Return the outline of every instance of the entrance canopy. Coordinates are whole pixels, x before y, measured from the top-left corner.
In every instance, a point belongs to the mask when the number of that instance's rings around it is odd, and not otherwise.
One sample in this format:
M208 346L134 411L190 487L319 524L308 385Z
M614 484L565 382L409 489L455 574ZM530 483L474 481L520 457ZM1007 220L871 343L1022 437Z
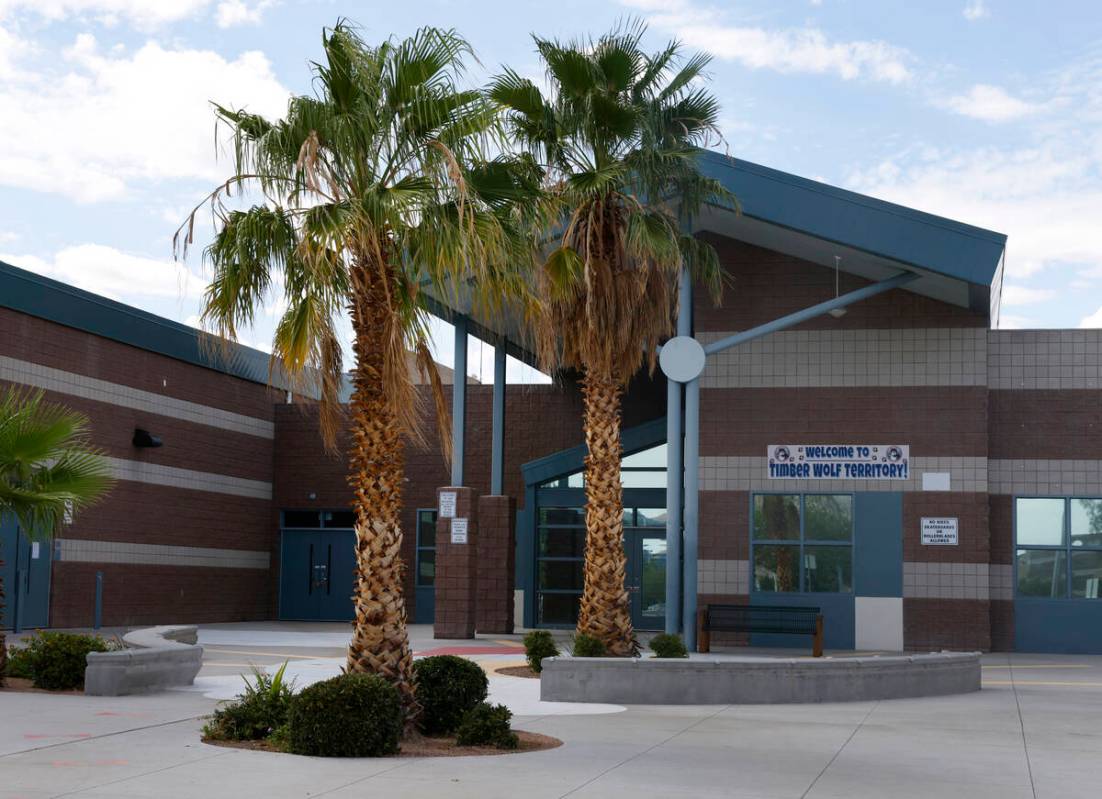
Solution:
M710 151L703 151L700 157L702 172L717 180L737 197L742 213L728 207L708 206L692 222L693 233L711 232L833 268L836 256L841 256L840 270L876 282L906 271L920 276L902 289L990 315L992 325L997 324L1006 239L1003 234L944 218ZM508 308L501 318L490 318L472 307L469 296L461 288L456 297L429 296L436 312L448 319L454 311L469 317L471 333L492 343L507 339L509 354L534 365L521 314Z

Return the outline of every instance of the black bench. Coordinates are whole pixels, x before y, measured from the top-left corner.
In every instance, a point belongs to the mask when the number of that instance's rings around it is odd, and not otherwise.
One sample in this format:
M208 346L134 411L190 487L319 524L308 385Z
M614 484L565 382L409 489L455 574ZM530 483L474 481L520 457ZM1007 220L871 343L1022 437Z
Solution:
M821 657L823 653L823 617L818 607L800 607L745 605L718 605L712 604L699 609L697 616L697 651L703 653L710 652L710 632L774 633L781 634L800 634L813 636L813 657Z

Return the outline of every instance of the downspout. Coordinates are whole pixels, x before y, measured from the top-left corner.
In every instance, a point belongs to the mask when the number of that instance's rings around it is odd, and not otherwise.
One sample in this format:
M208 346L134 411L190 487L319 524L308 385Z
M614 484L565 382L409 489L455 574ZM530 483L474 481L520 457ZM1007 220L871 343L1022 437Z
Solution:
M683 468L682 411L682 385L676 381L667 378L667 518L666 598L665 631L674 635L680 630L681 581L681 537ZM677 336L691 336L692 286L691 273L683 268L679 278L679 307L677 323Z
M454 332L453 402L452 413L452 447L451 486L464 486L464 452L467 375L467 355L468 333L466 316L457 313L453 318Z

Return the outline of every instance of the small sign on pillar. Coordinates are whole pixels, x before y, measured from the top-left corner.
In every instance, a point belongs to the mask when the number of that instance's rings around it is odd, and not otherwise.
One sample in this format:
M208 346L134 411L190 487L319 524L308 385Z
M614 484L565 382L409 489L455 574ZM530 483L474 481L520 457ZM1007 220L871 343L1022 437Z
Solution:
M957 546L959 542L959 522L957 517L921 517L921 543L925 546Z
M439 495L439 518L454 518L456 514L457 492L451 491L442 491Z
M468 544L468 518L452 518L451 522L450 537L451 544Z

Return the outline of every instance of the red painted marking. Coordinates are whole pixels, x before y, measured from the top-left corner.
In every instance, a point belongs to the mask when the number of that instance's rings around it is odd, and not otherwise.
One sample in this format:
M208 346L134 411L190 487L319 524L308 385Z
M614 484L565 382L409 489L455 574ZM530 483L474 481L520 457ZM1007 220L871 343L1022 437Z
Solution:
M516 647L496 646L446 646L414 653L419 657L423 657L448 654L454 655L510 654L514 655L523 651Z
M35 740L51 738L87 738L91 737L91 733L79 733L77 734L25 734L23 738L30 740Z

